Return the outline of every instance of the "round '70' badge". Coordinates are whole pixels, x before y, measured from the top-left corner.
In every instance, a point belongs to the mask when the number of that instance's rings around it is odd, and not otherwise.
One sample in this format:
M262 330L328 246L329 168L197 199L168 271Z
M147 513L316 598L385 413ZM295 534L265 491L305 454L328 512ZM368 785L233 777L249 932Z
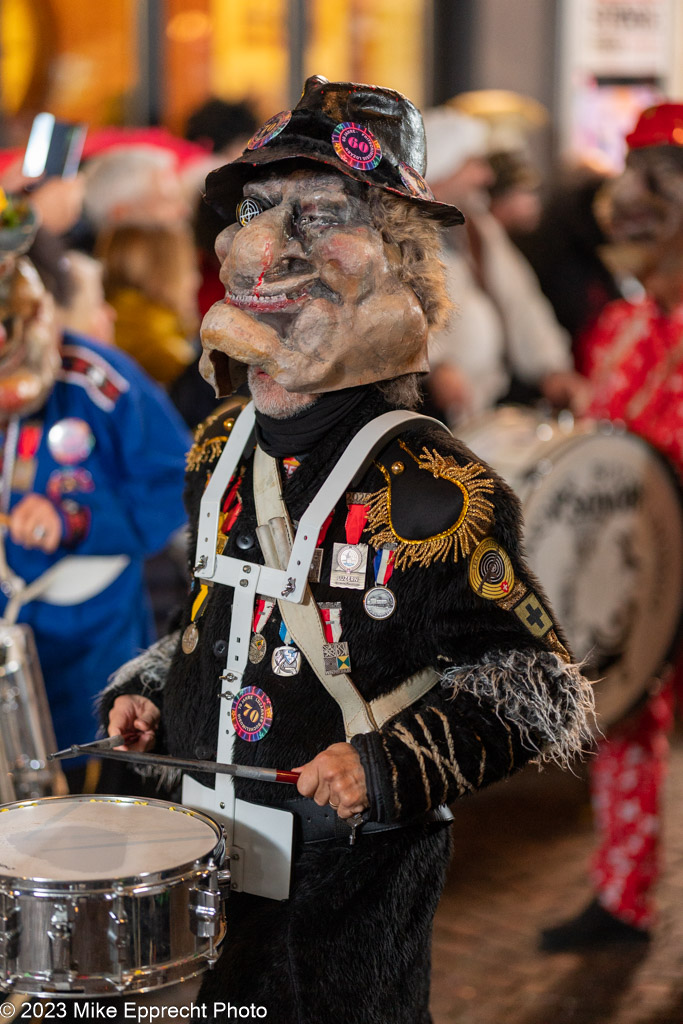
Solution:
M231 709L231 717L233 726L237 735L242 739L248 742L258 741L266 735L272 724L273 714L272 703L269 697L260 688L253 686L242 688L234 698Z

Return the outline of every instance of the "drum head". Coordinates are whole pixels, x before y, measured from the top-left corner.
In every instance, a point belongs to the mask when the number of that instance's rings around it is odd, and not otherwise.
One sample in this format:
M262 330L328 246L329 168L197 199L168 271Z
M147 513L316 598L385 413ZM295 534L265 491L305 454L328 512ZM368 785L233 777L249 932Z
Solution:
M542 474L537 474L524 489L525 542L529 563L542 582L577 659L586 661L585 673L595 680L599 725L612 725L636 705L669 655L677 635L682 610L683 548L683 519L678 490L668 466L645 442L630 434L596 434L569 439L550 453Z
M556 421L547 422L532 411L506 406L468 425L462 436L476 454L499 472L522 500L527 561L541 581L574 654L588 677L597 680L595 690L599 724L604 728L616 723L639 702L675 647L683 610L683 517L679 490L669 465L642 439L609 427L602 431L586 421L564 430Z
M70 884L115 879L122 881L149 880L150 875L166 873L205 857L213 851L220 839L220 828L207 816L176 804L153 800L145 801L123 797L72 796L11 804L0 809L0 885L3 877Z

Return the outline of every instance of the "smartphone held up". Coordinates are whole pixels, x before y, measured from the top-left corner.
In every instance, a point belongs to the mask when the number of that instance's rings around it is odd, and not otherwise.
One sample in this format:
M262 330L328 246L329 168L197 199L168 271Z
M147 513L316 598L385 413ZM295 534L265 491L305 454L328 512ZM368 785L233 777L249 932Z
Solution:
M34 119L24 156L22 172L27 178L72 177L77 173L87 131L87 125L58 120L49 112L38 113Z

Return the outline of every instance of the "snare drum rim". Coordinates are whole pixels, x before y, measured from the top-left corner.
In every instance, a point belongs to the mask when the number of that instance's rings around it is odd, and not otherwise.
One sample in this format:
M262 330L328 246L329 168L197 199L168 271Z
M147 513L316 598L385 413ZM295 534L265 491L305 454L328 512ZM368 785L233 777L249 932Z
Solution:
M170 812L180 812L197 819L209 826L216 836L216 842L211 850L189 861L161 870L136 875L85 879L58 880L36 876L27 876L12 874L0 868L0 894L15 896L26 894L45 895L70 893L76 895L94 893L110 893L114 896L130 894L131 890L141 889L146 890L158 885L165 885L169 880L192 874L202 875L206 873L210 860L220 869L225 858L225 833L221 825L204 812L187 807L179 803L150 798L92 794L72 794L17 801L0 806L0 828L3 813L40 804L51 803L106 803L160 807Z

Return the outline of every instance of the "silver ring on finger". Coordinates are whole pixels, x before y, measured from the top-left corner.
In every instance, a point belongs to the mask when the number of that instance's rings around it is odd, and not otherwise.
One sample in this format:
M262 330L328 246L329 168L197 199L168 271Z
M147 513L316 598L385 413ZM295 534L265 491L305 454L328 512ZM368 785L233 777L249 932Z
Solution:
M32 537L36 540L41 540L45 538L47 531L45 527L41 525L39 525L33 528Z

